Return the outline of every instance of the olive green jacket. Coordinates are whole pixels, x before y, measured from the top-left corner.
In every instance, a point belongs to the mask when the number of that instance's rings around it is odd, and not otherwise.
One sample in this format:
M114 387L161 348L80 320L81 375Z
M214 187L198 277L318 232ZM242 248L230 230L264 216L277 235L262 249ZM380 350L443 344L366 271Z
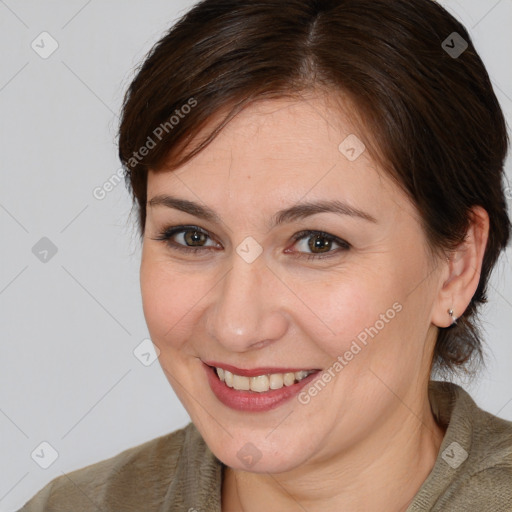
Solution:
M111 458L55 478L19 510L22 512L221 512L221 486L224 465L212 453L193 424L189 423L186 427L127 450ZM512 512L512 423L494 416L480 409L463 389L455 384L432 381L428 392L433 412L440 423L448 426L434 467L405 512L441 511L446 512Z

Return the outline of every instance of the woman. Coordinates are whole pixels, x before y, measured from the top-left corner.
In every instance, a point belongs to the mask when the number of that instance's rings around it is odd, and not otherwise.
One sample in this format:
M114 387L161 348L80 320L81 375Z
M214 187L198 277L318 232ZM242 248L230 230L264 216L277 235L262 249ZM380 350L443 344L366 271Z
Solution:
M480 410L461 387L432 379L433 371L474 371L483 353L475 313L485 298L489 275L511 234L503 188L503 162L508 149L505 122L485 69L464 28L440 6L429 0L256 0L204 0L183 17L152 49L126 94L119 136L119 152L139 215L142 242L141 285L145 317L165 374L193 421L189 426L54 480L23 507L23 511L103 510L192 511L507 511L512 510L512 424Z

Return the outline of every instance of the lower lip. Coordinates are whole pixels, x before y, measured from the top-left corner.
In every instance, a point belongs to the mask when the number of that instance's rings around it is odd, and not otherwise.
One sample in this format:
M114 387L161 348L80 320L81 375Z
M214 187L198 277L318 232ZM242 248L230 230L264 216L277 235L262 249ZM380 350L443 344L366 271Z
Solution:
M283 404L298 394L304 386L316 377L320 373L318 371L309 375L300 381L290 386L283 386L282 388L265 392L240 391L229 387L217 377L216 370L203 363L211 389L220 402L233 409L241 411L262 412L273 409Z

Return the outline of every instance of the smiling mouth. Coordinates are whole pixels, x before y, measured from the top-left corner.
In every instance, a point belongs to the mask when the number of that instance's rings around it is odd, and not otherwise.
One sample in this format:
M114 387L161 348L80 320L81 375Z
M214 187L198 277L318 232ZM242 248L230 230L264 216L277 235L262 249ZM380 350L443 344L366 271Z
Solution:
M238 375L226 369L215 366L208 365L215 373L220 381L225 383L226 386L239 391L252 391L258 393L264 393L270 390L275 390L294 385L310 375L319 371L315 369L309 370L300 370L295 372L273 373L264 374L253 376Z

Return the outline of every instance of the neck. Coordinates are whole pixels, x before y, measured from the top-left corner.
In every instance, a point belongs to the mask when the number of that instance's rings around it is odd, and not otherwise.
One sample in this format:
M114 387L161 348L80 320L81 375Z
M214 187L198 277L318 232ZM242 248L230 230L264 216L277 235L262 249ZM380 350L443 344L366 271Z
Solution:
M445 432L435 421L427 399L414 414L402 403L393 415L376 432L348 450L329 459L304 465L291 471L277 474L253 473L225 468L222 496L223 512L254 512L264 510L280 510L284 512L293 512L307 510L339 511L392 512L405 511L433 467Z

